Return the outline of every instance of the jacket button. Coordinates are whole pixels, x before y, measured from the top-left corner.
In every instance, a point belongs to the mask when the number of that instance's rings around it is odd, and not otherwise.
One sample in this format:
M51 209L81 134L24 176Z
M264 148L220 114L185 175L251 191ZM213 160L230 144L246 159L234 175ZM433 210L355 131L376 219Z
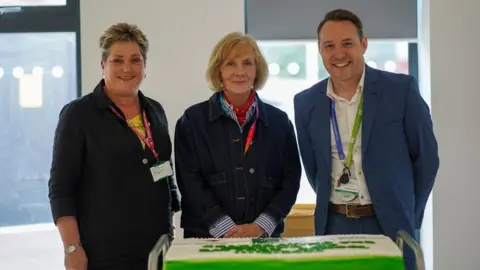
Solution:
M148 163L148 159L145 158L142 160L143 164L147 164Z
M250 174L252 174L256 171L252 168L250 168L249 171Z

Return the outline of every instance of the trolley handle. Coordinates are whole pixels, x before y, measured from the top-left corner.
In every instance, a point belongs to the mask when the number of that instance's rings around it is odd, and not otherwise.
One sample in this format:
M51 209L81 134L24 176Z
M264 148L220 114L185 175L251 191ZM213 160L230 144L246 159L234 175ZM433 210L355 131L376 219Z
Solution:
M163 262L170 244L169 234L163 234L158 240L153 248L149 254L148 263L148 270L159 270L163 269Z
M414 252L416 264L416 269L419 270L425 270L425 265L423 252L421 246L416 242L412 236L411 236L406 232L402 230L397 233L396 243L399 248L403 252L404 243L406 243Z

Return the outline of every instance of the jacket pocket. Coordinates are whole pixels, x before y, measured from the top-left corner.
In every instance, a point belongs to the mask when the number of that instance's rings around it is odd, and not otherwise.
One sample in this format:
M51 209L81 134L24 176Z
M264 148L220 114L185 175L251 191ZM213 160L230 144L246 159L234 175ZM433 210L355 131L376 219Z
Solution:
M210 174L206 176L206 179L209 185L213 187L227 183L226 178L226 174L224 173L218 173L214 174Z

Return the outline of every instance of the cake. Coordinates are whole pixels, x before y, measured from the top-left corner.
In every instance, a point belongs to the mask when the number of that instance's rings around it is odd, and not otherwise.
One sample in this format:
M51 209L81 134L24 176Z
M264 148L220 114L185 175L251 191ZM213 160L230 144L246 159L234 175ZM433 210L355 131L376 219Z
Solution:
M183 239L175 240L164 258L164 270L214 270L218 269L239 270L251 269L259 270L282 269L308 270L312 269L345 270L405 270L401 251L390 238L379 235L335 235L333 236L322 236L295 238L248 239Z

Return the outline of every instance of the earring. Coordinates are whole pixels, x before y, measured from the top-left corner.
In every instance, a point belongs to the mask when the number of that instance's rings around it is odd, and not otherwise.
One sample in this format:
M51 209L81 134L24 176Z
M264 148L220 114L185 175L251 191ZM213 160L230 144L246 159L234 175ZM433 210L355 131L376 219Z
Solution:
M146 72L144 75L144 78L148 77L147 76Z

